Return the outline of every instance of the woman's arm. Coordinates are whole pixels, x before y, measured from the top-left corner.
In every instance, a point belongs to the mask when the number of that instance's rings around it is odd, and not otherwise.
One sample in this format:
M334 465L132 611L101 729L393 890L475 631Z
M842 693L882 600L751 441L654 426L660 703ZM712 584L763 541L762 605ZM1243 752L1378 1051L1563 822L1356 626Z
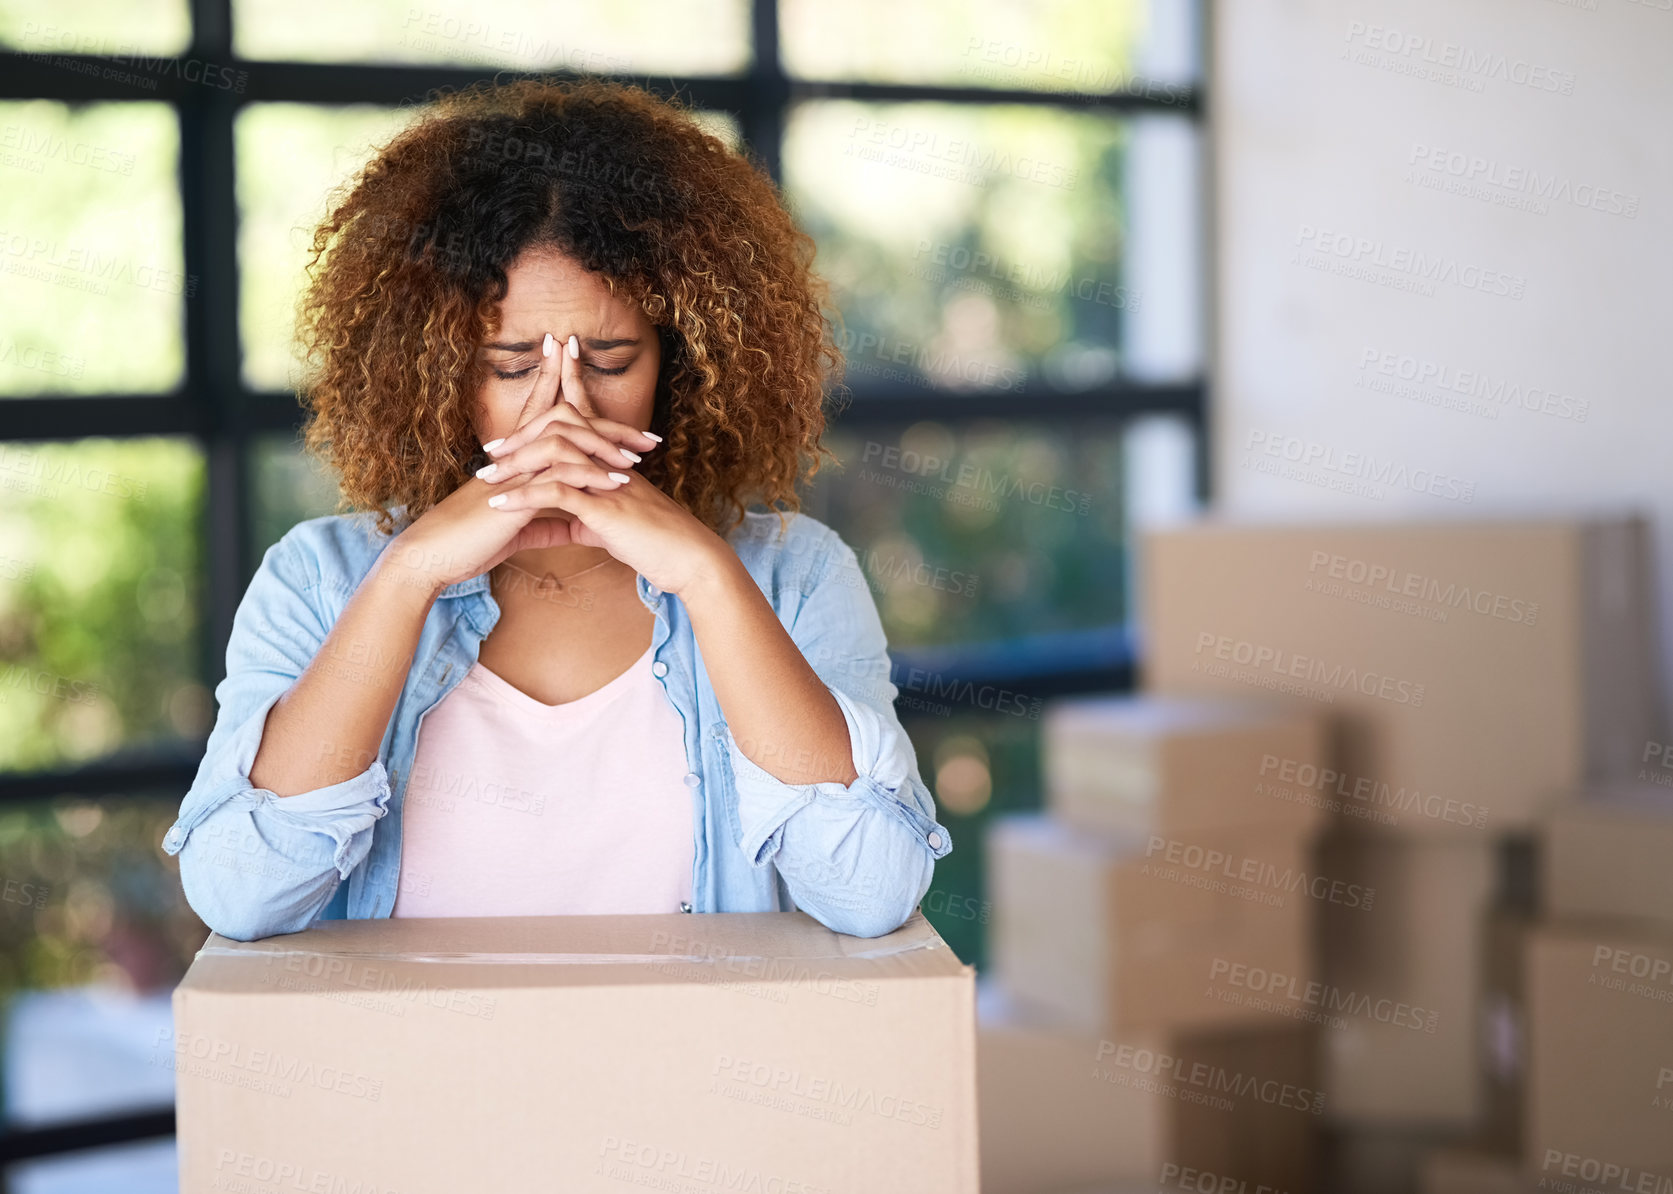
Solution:
M722 543L710 568L681 593L711 683L736 743L748 758L783 784L837 783L845 787L857 779L847 721L835 697L808 662L737 555Z
M410 669L427 614L439 591L431 575L406 565L398 538L377 560L298 679L268 712L258 752L248 774L252 785L285 798L338 783L365 770L365 762L377 754Z
M434 590L423 576L410 576L387 549L333 625L321 604L318 571L301 545L310 531L293 530L267 551L241 602L228 643L226 675L216 690L218 713L202 761L176 821L163 840L164 851L179 856L182 886L194 911L214 931L241 941L298 930L310 925L370 849L373 825L383 816L390 796L388 778L377 752ZM300 696L281 719L281 705ZM269 718L281 728L270 735Z
M934 820L934 801L917 773L915 753L892 708L895 694L881 621L854 553L833 531L797 517L788 532L796 556L810 560L812 573L799 576L781 616L729 546L680 593L726 723L724 738L738 795L743 849L757 867L773 863L796 904L836 931L869 937L891 932L910 916L931 882L934 861L952 848L949 833Z

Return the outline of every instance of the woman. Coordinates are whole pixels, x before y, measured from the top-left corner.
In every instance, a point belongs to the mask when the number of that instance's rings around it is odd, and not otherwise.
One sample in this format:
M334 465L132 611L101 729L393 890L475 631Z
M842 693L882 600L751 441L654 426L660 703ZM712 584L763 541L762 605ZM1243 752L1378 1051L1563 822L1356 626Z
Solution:
M339 472L346 513L301 522L268 551L235 617L208 750L163 847L179 857L186 896L209 927L239 941L303 929L318 918L803 910L839 932L876 937L904 923L951 845L895 715L884 634L853 551L824 525L794 511L796 483L817 468L824 381L835 363L808 238L794 227L767 179L671 105L620 85L522 82L449 96L376 155L317 231L300 326L309 361L307 447Z

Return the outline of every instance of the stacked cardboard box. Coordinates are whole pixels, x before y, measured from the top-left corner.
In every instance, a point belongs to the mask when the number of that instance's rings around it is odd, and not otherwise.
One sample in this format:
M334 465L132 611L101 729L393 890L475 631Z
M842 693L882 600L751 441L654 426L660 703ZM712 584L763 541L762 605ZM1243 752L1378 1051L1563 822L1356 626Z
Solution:
M1327 985L1324 1078L1334 1122L1408 1128L1474 1126L1484 1113L1485 1091L1480 1073L1478 1012L1483 994L1480 966L1487 912L1496 886L1496 847L1488 837L1412 844L1376 838L1337 836L1321 850L1324 869L1348 877L1376 893L1370 908L1326 907L1320 962Z
M1316 715L1246 698L1167 700L1098 698L1058 702L1045 720L1048 813L996 818L987 837L993 991L980 1016L984 1171L989 1189L1019 1193L1067 1190L1090 1181L1183 1184L1242 1182L1300 1193L1312 1185L1312 1140L1324 1107L1317 1085L1314 1010L1294 994L1317 986L1313 958L1316 909L1327 901L1365 898L1317 872L1312 851L1321 817L1316 803L1268 798L1261 785L1282 767L1324 767L1325 735Z
M1632 775L1661 726L1646 529L1640 520L1270 527L1204 524L1151 534L1145 541L1145 687L1159 693L1278 693L1330 712L1336 725L1341 775L1323 793L1335 797L1346 826L1422 839L1531 827L1545 808L1593 778Z
M1094 831L1175 834L1243 827L1287 827L1301 833L1316 830L1325 820L1324 801L1285 798L1298 777L1311 784L1321 772L1326 750L1322 718L1262 699L1208 697L1150 698L1085 698L1054 703L1042 727L1045 788L1051 812L1065 823Z
M1553 814L1545 825L1543 877L1548 917L1530 932L1526 945L1527 1081L1522 1155L1525 1174L1552 1188L1647 1190L1673 1189L1673 879L1673 793L1656 784L1630 787L1608 786Z
M978 999L981 1150L984 1194L1060 1194L1096 1185L1100 1191L1129 1181L1148 1191L1166 1187L1233 1189L1221 1182L1257 1174L1248 1185L1295 1191L1308 1188L1310 1135L1317 1118L1311 1035L1304 1027L1185 1034L1164 1032L1108 1035L1073 1030L1018 1006L995 985L985 983Z
M992 903L993 973L1009 995L1078 1029L1096 1032L1271 1025L1279 1012L1268 1010L1269 994L1313 981L1313 890L1329 891L1311 865L1310 842L1284 829L1223 834L1099 836L1044 816L999 817L989 829L989 890ZM1363 900L1364 892L1344 892L1341 898Z
M1588 777L1628 774L1636 768L1661 719L1646 529L1639 519L1351 526L1247 526L1204 524L1152 534L1144 544L1146 688L1173 695L1268 692L1329 713L1336 771L1289 787L1325 798L1333 824L1321 869L1377 891L1376 906L1363 914L1325 907L1322 970L1333 997L1374 1008L1422 1008L1426 1027L1412 1030L1356 1011L1327 1024L1324 1081L1337 1127L1380 1132L1476 1132L1493 1113L1495 1093L1479 1062L1496 1044L1482 1035L1482 1000L1491 997L1483 960L1515 930L1492 925L1498 858L1506 834L1525 834Z
M1529 1181L1521 1172L1514 1157L1480 1149L1464 1147L1451 1147L1434 1151L1424 1162L1419 1186L1420 1194L1531 1194L1541 1188L1536 1182Z

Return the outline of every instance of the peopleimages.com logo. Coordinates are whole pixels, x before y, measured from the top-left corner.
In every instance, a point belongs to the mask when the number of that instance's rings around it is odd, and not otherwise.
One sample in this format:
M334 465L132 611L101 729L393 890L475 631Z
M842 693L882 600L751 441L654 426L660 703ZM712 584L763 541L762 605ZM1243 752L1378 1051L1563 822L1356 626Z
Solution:
M1402 704L1422 706L1425 686L1381 673L1330 662L1320 657L1300 654L1203 630L1196 636L1195 653L1200 656L1207 652L1213 660L1240 665L1255 673L1268 672L1278 677L1291 678L1319 686L1324 690L1352 691Z

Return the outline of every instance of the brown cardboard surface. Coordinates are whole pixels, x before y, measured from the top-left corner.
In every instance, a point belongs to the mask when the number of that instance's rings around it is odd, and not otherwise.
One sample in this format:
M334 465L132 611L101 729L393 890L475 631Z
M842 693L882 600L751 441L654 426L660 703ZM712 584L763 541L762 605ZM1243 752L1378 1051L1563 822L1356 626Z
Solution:
M1305 1194L1313 1185L1313 1146L1323 1100L1316 1081L1315 1034L1304 1028L1206 1033L1138 1033L1106 1037L1065 1027L1016 1004L996 983L982 984L978 1022L983 1194L1052 1194L1145 1188L1262 1188Z
M1157 1175L1167 1150L1170 1107L1164 1100L1135 1087L1101 1080L1098 1067L1099 1034L1060 1027L1027 1015L985 982L978 1001L978 1059L982 1184L983 1194L1042 1194L1100 1181L1145 1180Z
M974 978L918 915L895 934L875 939L843 938L801 913L611 917L329 922L302 933L245 944L212 938L175 993L175 1035L160 1060L176 1069L182 1191L205 1191L278 1174L308 1190L356 1182L376 1191L707 1189L768 1188L813 1192L906 1188L975 1192Z
M1205 835L1099 835L1066 826L1045 815L997 817L989 826L990 955L995 975L1011 998L1089 1032L1246 1024L1278 1028L1291 1021L1245 1002L1240 991L1219 991L1211 980L1230 963L1252 963L1304 983L1313 977L1312 938L1317 900L1305 889L1322 877L1311 864L1310 842L1286 827Z
M1541 1188L1520 1171L1517 1157L1464 1147L1436 1150L1425 1158L1420 1174L1419 1194L1529 1194Z
M1555 810L1544 823L1543 882L1547 905L1553 917L1615 917L1625 919L1650 918L1673 926L1673 788L1647 783L1588 791L1582 799Z
M1423 1166L1432 1152L1456 1143L1457 1133L1433 1128L1357 1124L1328 1127L1323 1144L1322 1166L1326 1174L1325 1188L1337 1194L1415 1194L1419 1190Z
M1240 826L1289 825L1302 832L1317 825L1325 815L1318 801L1274 798L1281 775L1328 767L1322 717L1267 701L1220 697L1177 698L1141 696L1076 698L1049 703L1042 725L1046 797L1051 813L1067 823L1099 831L1184 833Z
M1673 1188L1673 929L1626 926L1602 920L1550 923L1533 930L1526 945L1529 1040L1524 1166L1528 1175L1584 1186L1629 1190Z
M1480 833L1475 839L1412 841L1340 837L1324 844L1321 865L1331 873L1351 876L1377 893L1370 909L1326 906L1323 916L1323 968L1332 994L1332 1017L1325 1030L1325 1080L1335 1121L1391 1126L1473 1129L1485 1111L1480 1032L1484 926L1497 879L1497 847Z
M1524 826L1589 778L1631 774L1662 722L1642 524L1626 520L1614 523L1550 522L1248 526L1209 523L1150 534L1144 542L1147 692L1275 695L1332 715L1341 778L1312 792L1332 797L1347 829L1407 836L1449 836Z

